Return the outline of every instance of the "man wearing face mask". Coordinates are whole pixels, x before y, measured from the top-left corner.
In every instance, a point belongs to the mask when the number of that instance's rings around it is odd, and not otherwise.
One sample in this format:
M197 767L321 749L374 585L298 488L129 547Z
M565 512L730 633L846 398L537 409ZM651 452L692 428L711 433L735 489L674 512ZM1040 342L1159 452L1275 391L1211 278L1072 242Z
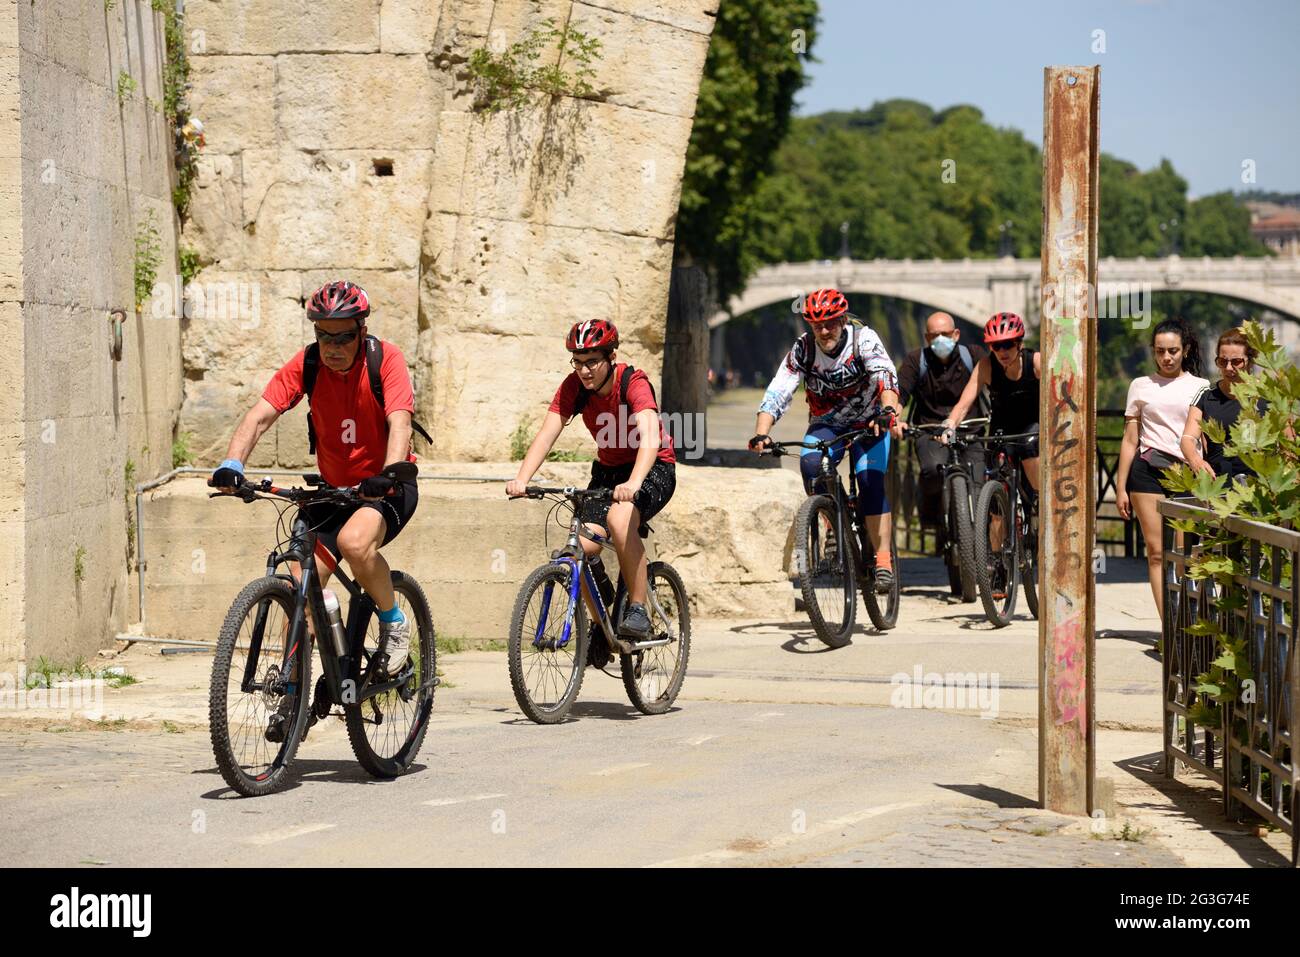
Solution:
M926 346L909 352L899 370L899 397L904 408L911 403L907 424L933 424L943 422L959 399L977 364L987 351L977 345L966 345L960 342L961 333L952 316L944 312L933 312L926 321L925 332ZM945 526L942 510L943 469L947 460L947 450L941 443L925 439L914 444L921 467L919 513L922 523L938 529L938 553L943 555ZM981 452L977 446L966 449L966 460L973 465L977 482L983 477ZM895 428L895 436L900 439L905 426L900 422ZM972 409L972 415L978 416L986 414L982 409ZM953 587L954 594L960 594L960 587Z

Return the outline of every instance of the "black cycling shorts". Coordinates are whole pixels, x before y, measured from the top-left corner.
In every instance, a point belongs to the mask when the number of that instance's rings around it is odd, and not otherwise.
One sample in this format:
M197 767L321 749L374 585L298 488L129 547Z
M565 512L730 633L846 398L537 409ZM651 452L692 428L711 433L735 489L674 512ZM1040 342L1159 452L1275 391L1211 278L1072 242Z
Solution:
M644 524L661 511L671 498L675 490L675 464L657 459L633 499L633 504L640 516L640 523ZM634 467L632 463L622 466L607 466L595 460L592 465L591 480L587 489L612 489L628 480ZM587 501L583 505L582 520L587 523L599 525L607 529L607 514L612 502Z
M990 434L1000 431L1008 435L1016 435L1028 433L1033 433L1029 437L1015 440L1006 443L1006 449L1021 461L1039 457L1039 434L1040 426L1038 422L1022 423L1009 423L991 422L990 427Z
M362 502L355 505L341 506L328 503L315 503L304 506L301 510L301 515L317 534L319 539L336 558L341 557L337 542L337 534L357 510L368 508L378 511L384 519L385 529L381 547L390 543L410 521L418 506L418 487L415 481L395 483L392 493L381 500Z

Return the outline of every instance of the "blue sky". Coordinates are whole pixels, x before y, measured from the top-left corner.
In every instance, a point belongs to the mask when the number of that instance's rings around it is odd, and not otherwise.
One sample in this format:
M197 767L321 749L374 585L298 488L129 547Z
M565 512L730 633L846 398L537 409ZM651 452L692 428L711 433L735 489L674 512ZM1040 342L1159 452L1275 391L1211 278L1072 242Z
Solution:
M1190 195L1254 188L1300 193L1300 0L965 0L820 0L821 21L809 83L798 95L798 115L866 107L878 99L912 98L940 108L959 103L973 104L995 125L1015 128L1040 145L1042 129L1042 68L1047 65L1101 65L1101 148L1146 170L1167 156L1188 181ZM1242 161L1256 160L1256 183L1242 184ZM1093 30L1105 30L1106 53L1093 53Z

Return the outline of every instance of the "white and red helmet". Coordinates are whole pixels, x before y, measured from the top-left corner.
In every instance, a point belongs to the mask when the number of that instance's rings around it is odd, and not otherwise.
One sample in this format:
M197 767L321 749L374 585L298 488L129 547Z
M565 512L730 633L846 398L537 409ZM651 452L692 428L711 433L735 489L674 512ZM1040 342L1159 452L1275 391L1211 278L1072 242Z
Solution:
M602 319L593 319L574 323L566 338L566 349L571 352L578 352L617 348L619 344L619 336L616 327L611 323Z

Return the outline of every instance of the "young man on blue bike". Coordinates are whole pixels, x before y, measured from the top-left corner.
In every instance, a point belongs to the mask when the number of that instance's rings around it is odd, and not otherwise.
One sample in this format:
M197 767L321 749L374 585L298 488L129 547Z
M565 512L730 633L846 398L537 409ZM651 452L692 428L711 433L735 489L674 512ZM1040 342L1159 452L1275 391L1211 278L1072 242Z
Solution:
M675 455L672 442L664 437L653 389L646 373L615 361L619 338L617 328L607 320L595 319L576 323L565 338L574 371L559 385L540 429L520 465L516 478L507 483L506 492L511 497L523 496L530 480L545 460L565 426L579 413L598 446L598 456L592 467L591 489L612 489L612 503L591 502L584 506L582 520L595 534L612 539L628 591L628 601L622 622L615 622L621 636L643 641L650 635L650 622L645 606L648 590L648 567L639 527L660 512L675 491ZM588 555L598 554L601 545L584 537L581 544Z
M346 559L356 579L377 606L381 637L387 636L388 670L395 674L409 657L410 623L397 606L390 570L379 550L398 535L416 511L418 495L415 481L397 482L383 473L390 464L415 460L411 452L414 398L404 356L394 344L367 336L365 322L371 310L366 291L348 281L334 281L315 291L307 306L307 316L313 322L316 342L300 351L276 373L253 408L242 419L230 441L226 458L214 472L209 485L231 492L244 482L244 462L273 423L306 395L309 401L309 434L320 475L330 485L341 488L357 486L364 503L351 508L330 505L305 507L303 511L329 556L319 553L322 587L340 556Z
M889 592L895 580L890 545L890 508L884 487L890 448L890 430L900 413L896 369L877 334L849 316L847 299L834 287L811 292L804 300L802 313L812 330L796 340L767 389L757 414L756 431L748 446L759 453L771 443L770 430L790 406L796 388L803 382L810 409L810 420L804 442L823 441L863 428L864 422L875 411L885 407L893 413L868 424L869 434L854 440L851 461L858 480L857 510L860 524L866 529L875 558L875 590L882 594ZM813 449L803 449L800 460L801 472L809 496L824 491L814 487L820 471L820 453ZM841 444L831 454L836 466L845 451Z

